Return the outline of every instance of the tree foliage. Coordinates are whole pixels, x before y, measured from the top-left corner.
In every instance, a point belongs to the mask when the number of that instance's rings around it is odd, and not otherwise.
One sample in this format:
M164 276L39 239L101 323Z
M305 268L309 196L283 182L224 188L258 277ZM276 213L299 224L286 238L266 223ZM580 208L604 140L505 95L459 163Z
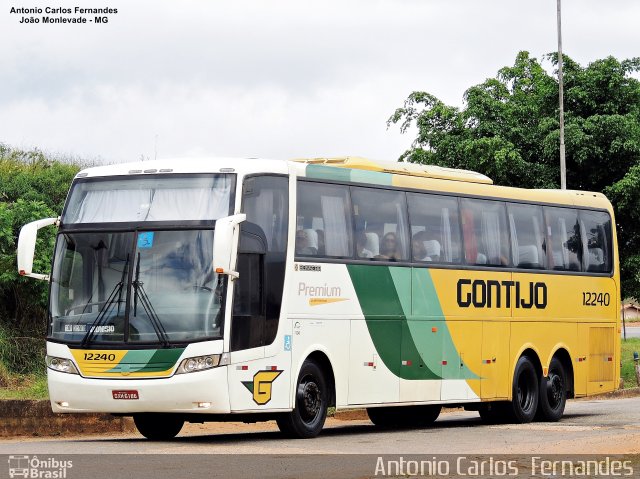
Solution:
M558 84L554 71L551 75L537 59L523 51L517 55L514 65L500 69L496 76L470 88L464 93L464 108L450 107L428 92L413 92L388 120L389 125L398 124L403 133L416 126L417 134L412 145L400 158L405 161L474 170L488 175L497 184L529 188L559 188L559 139ZM622 61L610 56L583 66L563 55L565 99L565 139L567 158L567 188L604 192L613 203L617 216L623 295L640 298L640 83L633 75L640 71L640 57ZM545 56L555 68L558 59L555 53Z
M48 286L45 282L20 277L17 272L16 255L18 233L24 224L38 219L60 215L71 181L80 168L77 161L69 160L63 161L50 158L39 150L28 151L16 150L0 144L0 320L7 328L26 334L44 334L45 316ZM45 273L49 273L55 238L55 231L52 227L40 230L36 246L36 256L34 260L34 271Z

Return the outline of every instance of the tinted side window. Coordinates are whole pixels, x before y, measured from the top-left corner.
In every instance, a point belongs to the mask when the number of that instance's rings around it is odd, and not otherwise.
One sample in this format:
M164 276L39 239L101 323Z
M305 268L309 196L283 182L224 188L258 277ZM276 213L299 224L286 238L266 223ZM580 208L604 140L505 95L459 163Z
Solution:
M343 258L352 256L352 230L349 197L349 190L347 186L323 184L319 183L298 182L297 201L297 219L295 256L308 256L315 257L319 256Z
M361 259L368 259L386 261L406 261L409 257L408 224L406 213L406 195L402 192L369 188L353 187L352 192L352 197L355 222L356 246L356 258Z
M408 193L407 197L411 230L411 242L412 260L422 262L461 263L461 240L458 211L458 199L448 197L424 194Z
M288 178L273 176L261 176L245 179L243 189L243 209L247 216L247 222L257 224L263 231L268 243L268 251L273 252L285 252L287 241L288 211Z
M514 267L523 268L541 269L546 267L546 258L545 247L543 214L541 206L530 205L508 204L508 217L511 234L511 247Z
M582 240L583 245L582 248L585 253L583 255L583 270L590 272L610 272L612 263L611 246L611 220L609 215L604 212L588 211L581 210L579 214Z
M547 250L548 264L550 269L558 270L581 271L582 251L582 243L577 210L569 208L549 207L544 207L545 218L547 227Z
M506 266L510 265L509 238L506 220L505 205L501 202L486 200L461 199L461 216L465 250L465 258L467 263L477 265Z
M266 175L246 178L243 185L243 210L247 216L247 221L242 223L237 268L241 276L235 282L232 324L231 329L231 347L232 351L257 347L272 343L277 333L283 292L288 229L288 177Z

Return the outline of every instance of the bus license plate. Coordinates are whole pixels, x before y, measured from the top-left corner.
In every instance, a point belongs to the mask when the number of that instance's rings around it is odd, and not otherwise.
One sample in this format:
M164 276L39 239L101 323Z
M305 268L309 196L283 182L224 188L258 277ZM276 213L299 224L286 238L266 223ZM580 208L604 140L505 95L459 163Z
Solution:
M137 400L139 399L139 395L137 390L113 390L112 393L113 399L118 400Z

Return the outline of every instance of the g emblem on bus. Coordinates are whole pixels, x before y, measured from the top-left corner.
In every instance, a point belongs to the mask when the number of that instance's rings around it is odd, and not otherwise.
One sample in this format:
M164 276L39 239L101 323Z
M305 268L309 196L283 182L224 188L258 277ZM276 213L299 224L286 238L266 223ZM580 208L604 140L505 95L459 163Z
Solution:
M272 394L272 384L275 380L283 371L281 370L263 370L256 373L253 378L253 381L242 381L242 383L253 395L253 399L256 404L261 405L267 404L271 400Z

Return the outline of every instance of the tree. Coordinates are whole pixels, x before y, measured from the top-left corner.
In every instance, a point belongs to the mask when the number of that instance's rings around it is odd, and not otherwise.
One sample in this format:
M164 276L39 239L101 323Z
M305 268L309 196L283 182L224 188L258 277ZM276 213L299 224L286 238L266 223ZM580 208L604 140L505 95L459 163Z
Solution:
M25 151L10 148L0 143L0 323L4 322L7 327L29 333L44 333L48 288L46 283L18 276L16 260L17 239L22 226L30 221L60 215L71 181L81 166L74 160L60 160L52 159L39 150ZM56 233L52 227L39 231L34 262L34 271L49 273Z
M428 92L413 92L388 120L388 125L399 124L401 132L407 132L411 126L417 127L417 135L410 149L403 153L399 160L479 171L492 178L496 184L528 188L559 188L559 151L558 84L556 78L544 69L540 62L523 51L518 54L513 66L500 69L495 77L465 91L463 108L448 106ZM595 61L584 67L563 55L565 90L565 139L567 154L567 183L569 188L605 192L614 204L617 217L622 277L623 295L640 298L640 84L632 75L640 70L640 57L621 61L611 57ZM557 66L557 54L546 55L553 66Z

